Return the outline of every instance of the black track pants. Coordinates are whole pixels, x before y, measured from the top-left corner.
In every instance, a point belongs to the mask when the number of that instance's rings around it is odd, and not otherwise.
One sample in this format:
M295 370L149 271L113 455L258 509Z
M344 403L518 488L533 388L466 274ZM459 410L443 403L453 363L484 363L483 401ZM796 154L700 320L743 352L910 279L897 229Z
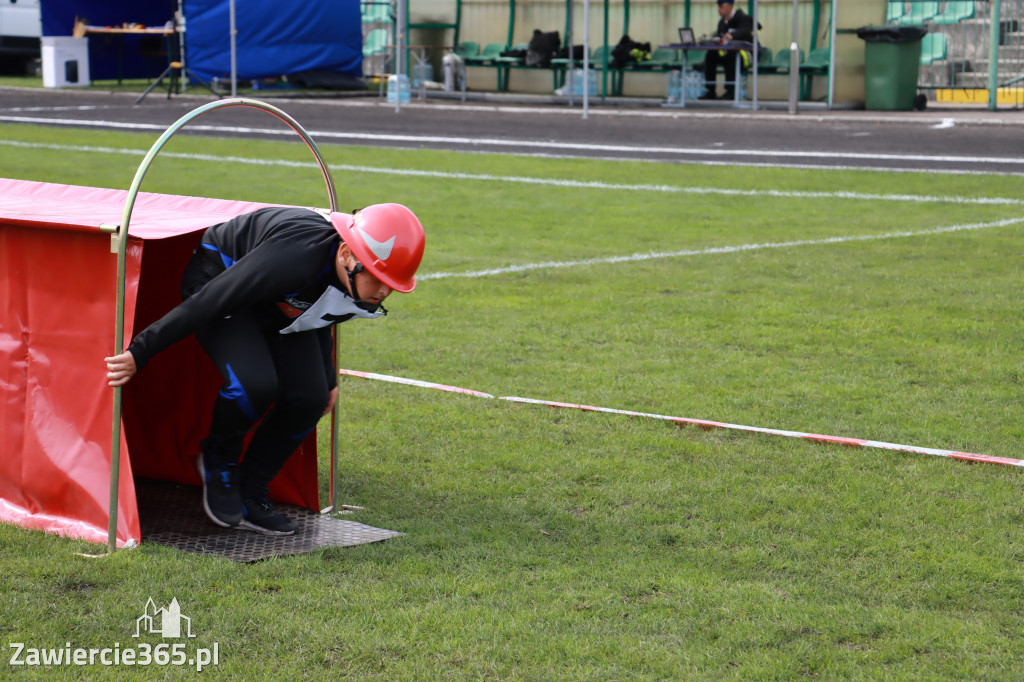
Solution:
M726 92L734 92L736 78L735 71L736 66L737 52L727 51L722 55L716 50L707 50L704 69L706 85L710 93L714 93L717 85L717 72L720 65L725 72ZM742 55L740 59L742 73L746 73L748 69L743 66Z
M311 430L315 428L327 405L329 392L322 354L316 332L311 331L282 335L276 330L263 328L243 312L215 320L196 333L196 337L225 380L215 402L210 434L203 442L203 449L214 465L238 461L242 454L243 440L256 423L260 422L246 450L240 469L240 481L243 497L266 496L269 482L277 475ZM183 293L196 290L203 276L191 265L183 283Z

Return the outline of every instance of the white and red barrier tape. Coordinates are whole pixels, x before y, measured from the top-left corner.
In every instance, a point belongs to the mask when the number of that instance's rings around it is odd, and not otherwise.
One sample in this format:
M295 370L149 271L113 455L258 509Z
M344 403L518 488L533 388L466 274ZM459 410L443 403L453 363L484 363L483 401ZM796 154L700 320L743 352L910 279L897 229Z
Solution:
M1011 466L1024 467L1024 460L949 450L897 444L867 439L841 437L795 431L743 425L699 419L670 416L571 403L507 396L499 398L484 392L441 384L353 370L342 369L338 372L343 375L440 390L480 397L553 407L657 419L674 423L679 426L694 425L705 429L716 428L774 435L853 447L864 447L945 457L970 461L1001 464Z
M485 398L494 398L495 396L483 392L441 384L380 374L364 372L354 370L342 369L338 372L343 375L401 384L433 389Z

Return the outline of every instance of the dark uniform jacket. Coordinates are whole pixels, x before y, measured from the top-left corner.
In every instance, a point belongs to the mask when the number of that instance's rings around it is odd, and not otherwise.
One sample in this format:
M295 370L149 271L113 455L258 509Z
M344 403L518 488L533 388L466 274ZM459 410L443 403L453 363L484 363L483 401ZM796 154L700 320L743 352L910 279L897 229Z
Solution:
M334 324L356 317L376 317L383 313L357 306L339 280L334 262L341 240L330 221L310 209L272 206L239 216L206 229L183 283L183 302L137 335L128 348L140 370L152 356L192 333L213 319L243 313L249 315L265 331L284 333L315 331L319 337L331 389L335 386L330 328ZM316 316L302 315L308 311Z
M732 35L732 39L740 41L753 42L754 38L753 33L753 19L741 10L736 8L731 18L727 19L723 18L719 22L716 35L720 37L728 33Z

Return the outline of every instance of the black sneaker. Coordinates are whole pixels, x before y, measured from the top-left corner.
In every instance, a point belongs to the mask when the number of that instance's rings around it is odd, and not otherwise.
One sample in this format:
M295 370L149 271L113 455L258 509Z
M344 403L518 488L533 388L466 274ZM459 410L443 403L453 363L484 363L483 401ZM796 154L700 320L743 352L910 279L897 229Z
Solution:
M716 100L717 96L715 90L711 90L709 89L698 97L699 100Z
M298 528L298 524L283 515L276 512L270 499L265 497L258 498L245 498L244 503L244 517L237 527L268 535L294 535Z
M200 454L197 460L197 468L203 484L203 508L208 517L216 524L223 527L236 527L243 520L244 510L237 481L236 465L232 463L207 469L204 455Z

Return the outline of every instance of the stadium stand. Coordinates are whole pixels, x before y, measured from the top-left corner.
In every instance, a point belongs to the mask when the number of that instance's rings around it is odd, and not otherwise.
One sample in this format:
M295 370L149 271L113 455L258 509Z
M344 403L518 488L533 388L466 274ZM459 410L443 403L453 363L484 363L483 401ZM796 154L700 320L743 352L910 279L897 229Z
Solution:
M966 1L946 2L941 13L937 15L932 19L932 23L938 25L952 25L971 18L975 17L975 2L973 1Z
M791 50L787 48L778 51L771 60L767 60L759 63L758 73L771 74L776 73L781 74L785 74L789 73L791 64ZM798 48L798 60L801 65L805 62L805 52L803 48Z
M905 13L905 2L890 0L887 7L887 19L888 23L895 23L901 20Z
M943 60L947 58L948 44L947 36L943 33L928 33L923 37L922 42L920 62L921 65L927 65L937 61Z
M926 2L913 2L909 3L909 11L904 14L898 19L898 23L905 25L920 25L932 19L939 14L939 2L935 1L928 1Z

